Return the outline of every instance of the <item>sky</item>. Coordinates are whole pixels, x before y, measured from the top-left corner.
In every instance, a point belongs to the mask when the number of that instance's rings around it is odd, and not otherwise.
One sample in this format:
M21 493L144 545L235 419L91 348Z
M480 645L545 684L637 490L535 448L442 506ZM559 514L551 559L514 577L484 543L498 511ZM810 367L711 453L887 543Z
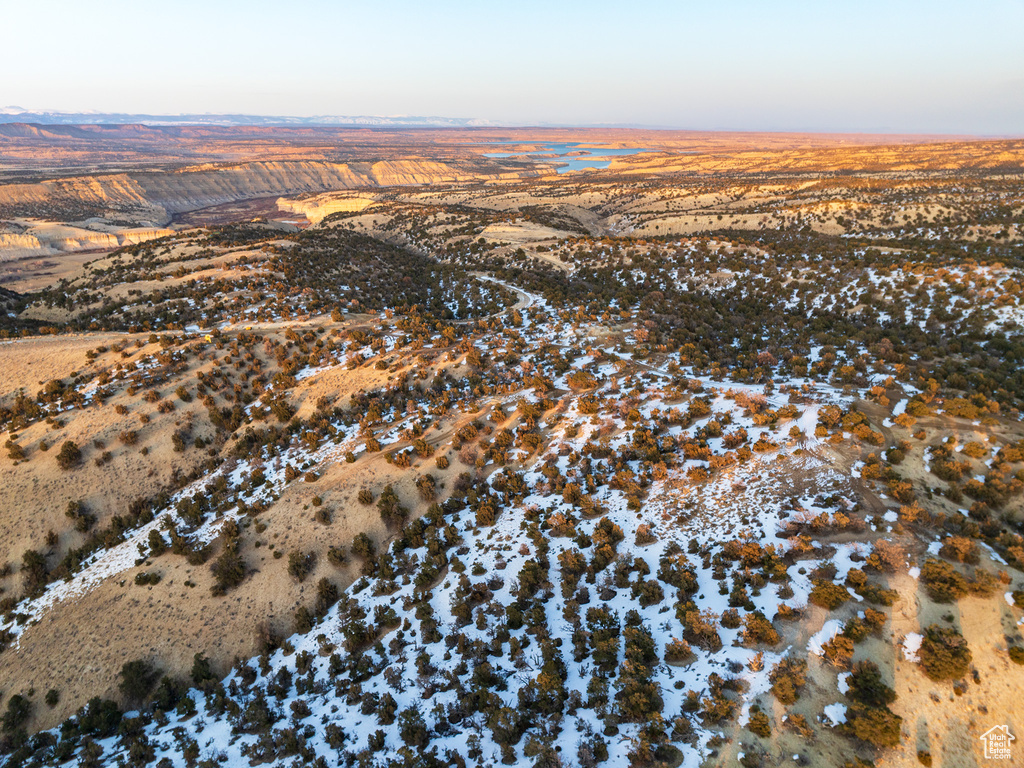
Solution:
M612 124L695 129L942 133L1024 136L1024 0L834 0L632 1L524 0L514 3L456 0L290 0L162 0L50 0L5 3L0 43L0 105L45 110L163 114L236 113L267 115L431 115L482 119L510 124Z

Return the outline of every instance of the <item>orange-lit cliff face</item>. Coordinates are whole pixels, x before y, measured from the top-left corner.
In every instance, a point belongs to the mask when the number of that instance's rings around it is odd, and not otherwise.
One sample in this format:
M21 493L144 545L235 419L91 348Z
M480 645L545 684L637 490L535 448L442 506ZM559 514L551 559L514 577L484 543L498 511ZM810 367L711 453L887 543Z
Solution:
M511 151L538 150L546 142L577 142L594 147L641 147L650 152L611 159L610 173L649 174L882 173L948 170L1019 170L1024 164L1024 141L951 141L949 137L922 136L753 133L583 129L420 129L216 127L194 126L49 126L5 124L0 126L0 217L29 216L67 222L114 211L139 214L138 224L165 224L176 214L259 197L308 194L336 190L465 181L515 180L549 173L557 159L543 156L488 159L498 141Z
M538 178L566 193L573 184L604 184L622 190L639 178L654 180L675 202L604 205L609 210L596 211L586 195L563 199L590 234L668 235L727 229L745 230L789 225L813 213L815 227L835 235L846 231L844 209L857 208L863 224L881 225L892 212L874 208L879 198L870 194L872 186L950 180L950 174L1016 173L1024 166L1024 140L951 141L948 137L685 132L681 131L530 129L390 130L111 126L43 126L0 124L0 145L8 162L6 174L0 166L0 221L7 221L0 239L0 261L112 248L167 233L163 228L245 221L257 217L318 221L330 213L352 210L351 194L372 193L358 207L368 206L375 191L440 185L468 187L497 184L500 188ZM550 145L576 143L598 155L602 148L641 148L644 153L614 156L600 172L554 176L570 156L550 151ZM738 187L719 191L734 201L693 198L695 182ZM750 208L749 184L760 185L756 194L769 208ZM14 171L19 154L38 169ZM512 157L490 158L497 146Z

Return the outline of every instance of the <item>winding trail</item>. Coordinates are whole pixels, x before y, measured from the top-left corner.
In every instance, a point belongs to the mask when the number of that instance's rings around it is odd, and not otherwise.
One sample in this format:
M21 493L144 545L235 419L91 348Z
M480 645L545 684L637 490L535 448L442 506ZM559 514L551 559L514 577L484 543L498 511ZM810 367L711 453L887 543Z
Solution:
M486 282L492 282L516 293L519 297L517 303L511 307L494 314L488 317L493 317L511 310L516 311L522 310L533 306L542 298L538 295L529 293L522 289L509 283L505 282L485 273L472 273L474 277Z

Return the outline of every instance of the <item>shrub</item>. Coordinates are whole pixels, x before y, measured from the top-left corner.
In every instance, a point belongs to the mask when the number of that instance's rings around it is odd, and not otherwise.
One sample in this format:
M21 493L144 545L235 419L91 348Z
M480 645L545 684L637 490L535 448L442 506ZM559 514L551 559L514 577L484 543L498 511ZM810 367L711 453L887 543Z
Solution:
M271 402L270 407L271 411L275 416L279 422L284 423L288 422L295 414L295 409L280 396Z
M975 441L967 442L963 447L963 453L972 458L980 460L988 454L988 451L983 444Z
M70 500L66 508L65 513L66 517L74 521L74 525L76 530L83 533L88 531L95 525L96 519L95 515L91 514L88 508L83 501Z
M80 450L76 443L70 440L66 440L63 444L57 456L57 462L60 467L65 470L69 470L79 465L82 460L82 455Z
M426 474L417 479L416 484L419 494L424 501L433 501L436 496L437 490L435 478L431 474Z
M202 687L210 681L216 680L216 676L213 671L208 657L199 652L194 654L193 663L190 674L191 682L198 687Z
M733 700L725 696L723 692L713 690L711 695L703 698L701 701L701 713L703 718L708 722L713 724L725 722L731 720L737 709L737 703Z
M701 612L694 610L688 610L682 616L684 627L684 638L693 644L705 650L716 652L721 648L722 643L716 627L718 616L709 610Z
M953 602L967 594L970 586L968 580L949 564L930 557L921 568L920 579L930 597L937 602L946 603Z
M320 579L317 585L317 589L314 610L315 614L319 617L323 616L339 600L339 592L337 586L329 579L325 577Z
M664 660L669 663L684 663L692 659L694 654L689 644L684 640L674 638L671 642L667 644L664 653Z
M903 413L893 419L894 423L904 428L909 429L916 423L916 419L909 414Z
M78 711L77 717L79 733L97 738L105 738L114 734L122 719L123 714L115 702L94 697Z
M294 616L294 631L300 634L305 634L312 630L315 624L315 618L310 610L304 605L300 605L296 610Z
M333 516L331 510L327 507L319 507L314 515L315 520L322 525L330 525L333 521Z
M799 698L799 689L806 683L807 661L802 659L784 658L775 666L768 677L772 685L772 692L781 704L790 705L796 702Z
M642 523L637 529L635 536L635 543L639 546L643 546L654 543L657 539L651 526L646 523Z
M344 546L333 545L329 547L327 555L328 562L330 562L334 567L341 568L347 565L348 559Z
M134 584L141 586L154 585L160 582L162 577L160 573L150 571L152 572L141 572L137 574L134 579Z
M787 717L785 721L787 727L793 730L805 739L810 740L815 733L803 715L795 713L790 713Z
M741 635L743 643L753 645L776 645L780 639L779 634L768 619L759 610L745 616L745 626Z
M848 600L850 596L846 588L827 580L817 580L809 595L809 601L814 604L828 609L833 610Z
M905 561L905 555L902 547L898 544L880 538L874 545L874 550L868 558L866 566L878 571L892 574L902 567Z
M225 545L223 552L211 565L211 571L215 578L215 583L211 588L212 594L218 597L242 583L246 575L246 565L238 550L237 541L228 541Z
M894 498L902 504L907 505L911 504L915 499L912 484L906 481L891 481L888 485L889 492Z
M740 627L742 622L738 612L735 608L730 608L723 612L720 619L722 627L729 629L735 629Z
M408 746L421 751L425 749L429 743L430 735L426 725L417 707L411 707L401 712L398 718L399 734L403 742Z
M972 659L972 655L965 639L954 629L932 625L926 629L919 652L921 668L929 678L936 681L960 679L966 674Z
M486 497L477 504L475 511L475 521L478 526L490 526L495 523L498 511L496 503L493 497Z
M947 559L962 563L978 564L980 558L980 552L977 544L972 540L963 536L950 536L939 550L939 554Z
M847 708L847 722L844 727L845 731L879 748L889 748L897 746L900 742L900 737L902 718L886 708L870 707L856 703Z
M998 579L990 572L981 568L979 568L974 571L973 579L969 582L969 588L971 593L982 597L987 597L994 593L1000 587Z
M49 575L45 557L37 551L31 549L24 552L22 558L22 566L23 584L25 591L29 596L33 596L41 592L45 587L48 581Z
M896 700L896 692L884 683L878 666L870 661L862 661L854 664L852 672L848 680L849 687L846 696L854 701L870 707L884 707Z
M299 582L304 581L312 571L316 563L316 554L313 552L304 553L296 549L289 553L288 562L288 573Z
M30 700L20 694L15 694L8 699L7 708L0 721L0 727L5 733L12 734L21 729L31 716L32 709L32 705Z
M747 726L750 731L759 737L766 738L770 737L771 733L770 721L768 716L755 704L750 709L749 721Z
M400 527L405 521L409 513L407 509L401 505L399 498L392 485L388 484L383 490L377 504L378 511L383 522L390 527Z
M854 641L849 637L839 634L823 646L824 658L831 664L836 667L843 669L849 668L854 650Z
M160 671L147 661L142 659L127 662L123 665L120 672L119 689L128 701L138 703L145 699L154 686L160 675Z
M262 620L257 623L254 630L254 639L257 653L261 655L269 653L277 649L280 644L280 639L274 629L267 620Z
M867 424L858 424L852 431L853 435L859 439L870 444L879 446L884 445L885 441L884 435L871 429Z
M363 570L365 574L373 571L373 562L376 556L376 549L373 541L366 533L360 533L353 539L352 548L352 553L364 561Z
M884 626L887 619L886 613L869 608L865 608L865 615L863 620L872 633L879 633Z
M167 549L167 544L159 530L153 529L149 531L148 539L148 543L150 550L150 557L157 557L164 553Z

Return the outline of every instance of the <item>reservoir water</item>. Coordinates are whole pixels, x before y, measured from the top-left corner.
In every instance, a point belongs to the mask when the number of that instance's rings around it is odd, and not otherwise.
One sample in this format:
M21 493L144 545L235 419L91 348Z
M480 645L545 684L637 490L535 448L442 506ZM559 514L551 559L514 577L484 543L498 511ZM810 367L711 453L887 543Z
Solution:
M536 145L539 149L516 152L494 152L484 153L486 157L497 158L524 157L549 159L567 165L557 168L558 173L589 168L607 168L610 164L610 160L604 159L619 156L627 156L653 150L642 148L596 148L579 142L575 143L511 141L487 142L491 144Z

